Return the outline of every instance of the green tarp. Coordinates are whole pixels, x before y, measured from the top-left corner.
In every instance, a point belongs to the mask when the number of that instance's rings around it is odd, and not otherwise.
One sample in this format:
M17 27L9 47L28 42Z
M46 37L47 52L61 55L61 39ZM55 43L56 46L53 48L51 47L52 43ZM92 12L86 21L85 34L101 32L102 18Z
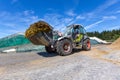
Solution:
M21 45L25 44L29 44L30 42L26 37L25 39L24 35L19 34L17 35L13 35L0 39L0 48L8 47L13 46Z
M23 34L16 34L8 36L4 38L1 38L0 41L0 52L5 51L3 50L16 49L16 52L22 52L35 51L45 51L44 46L38 45L34 45L26 38L25 37Z

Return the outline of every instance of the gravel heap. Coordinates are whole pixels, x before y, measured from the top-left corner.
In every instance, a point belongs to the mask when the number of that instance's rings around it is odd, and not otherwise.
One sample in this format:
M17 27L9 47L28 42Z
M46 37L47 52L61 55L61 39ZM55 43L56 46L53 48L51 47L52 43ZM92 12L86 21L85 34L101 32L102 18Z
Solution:
M110 45L110 48L116 49L120 50L120 38L117 39L117 40Z

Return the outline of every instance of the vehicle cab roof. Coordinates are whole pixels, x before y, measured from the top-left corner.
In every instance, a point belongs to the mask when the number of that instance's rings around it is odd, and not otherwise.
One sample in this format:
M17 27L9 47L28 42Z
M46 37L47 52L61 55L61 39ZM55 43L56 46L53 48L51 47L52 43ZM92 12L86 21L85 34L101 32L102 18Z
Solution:
M83 27L82 25L78 24L74 24L67 26L67 28L68 28L80 27L78 28Z

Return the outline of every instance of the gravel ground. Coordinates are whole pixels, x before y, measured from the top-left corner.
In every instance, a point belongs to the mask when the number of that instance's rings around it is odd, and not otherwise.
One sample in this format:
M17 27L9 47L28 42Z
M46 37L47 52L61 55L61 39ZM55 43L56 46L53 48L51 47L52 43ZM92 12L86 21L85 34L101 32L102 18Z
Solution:
M117 61L120 62L120 50L116 50L118 51L113 51L111 52L107 55L103 56L104 58Z
M120 54L120 51L116 52L114 51L110 53L112 54L106 54L100 53L103 52L103 48L102 50L102 52L100 47L104 48L102 47L104 46L97 46L99 47L95 47L90 51L83 51L77 52L71 55L63 57L59 56L55 54L51 54L43 52L37 53L39 52L35 52L20 54L1 54L0 59L0 80L120 80L120 66L118 62L118 64L114 64L114 63L103 59L109 59L108 56L115 53L118 55ZM102 55L96 57L91 55L92 54L102 54ZM117 57L115 61L118 59ZM109 49L108 52L109 53ZM113 54L112 56L114 56ZM105 51L106 53L106 50ZM104 57L105 56L107 57Z

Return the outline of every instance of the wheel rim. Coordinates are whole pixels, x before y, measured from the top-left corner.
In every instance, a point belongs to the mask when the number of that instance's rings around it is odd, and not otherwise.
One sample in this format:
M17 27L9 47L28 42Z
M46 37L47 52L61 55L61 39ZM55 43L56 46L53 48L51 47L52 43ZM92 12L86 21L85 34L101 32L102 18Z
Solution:
M70 48L70 44L69 43L65 43L63 46L63 50L66 52L69 52Z
M90 48L91 44L90 45L90 40L88 40L87 43L87 47Z

